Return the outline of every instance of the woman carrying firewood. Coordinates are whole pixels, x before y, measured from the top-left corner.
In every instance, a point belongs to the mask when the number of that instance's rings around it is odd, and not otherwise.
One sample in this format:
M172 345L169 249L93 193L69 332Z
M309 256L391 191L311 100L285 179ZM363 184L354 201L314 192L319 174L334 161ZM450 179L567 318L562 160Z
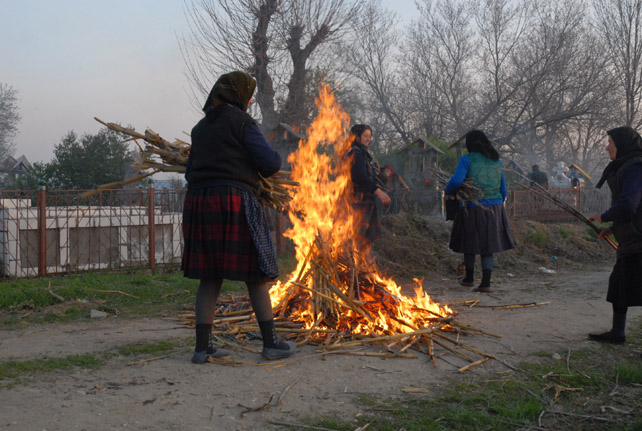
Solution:
M609 279L607 296L606 300L613 305L612 328L609 332L588 334L590 339L596 341L621 344L625 342L625 330L627 309L631 306L642 306L642 137L631 127L624 126L607 131L608 141L606 148L611 161L606 167L596 187L600 188L606 181L611 191L611 207L603 213L589 217L589 220L596 220L600 222L612 222L612 226L601 230L598 236L603 239L608 235L613 234L618 243L616 261Z
M183 213L184 250L182 264L185 277L200 280L195 300L196 346L191 362L202 364L207 362L208 357L218 358L228 356L228 352L213 347L210 342L212 326L218 296L224 279L245 281L263 340L263 356L269 359L288 357L296 351L294 342L279 340L276 335L268 284L278 276L276 258L266 218L255 194L258 188L259 174L268 177L276 173L281 167L281 157L266 141L254 120L246 112L257 82L247 73L236 71L220 76L214 85L203 108L205 117L196 124L191 133L192 143L185 174L188 184Z
M383 186L378 179L376 165L368 150L372 137L372 128L366 124L356 124L351 128L350 132L354 137L351 147L347 154L351 159L351 177L355 198L354 208L358 210L361 216L361 225L359 235L360 246L365 247L382 236L382 230L376 203L375 196L385 205L389 205L391 200L388 194L383 190Z
M454 195L465 180L472 180L473 184L483 192L477 201L466 201L456 214L453 223L449 246L453 251L464 254L465 277L459 281L462 286L474 287L474 271L476 254L481 255L482 281L474 291L486 293L491 292L490 285L493 266L493 254L514 248L514 243L507 216L503 205L507 195L507 189L499 154L484 133L478 130L473 130L467 133L465 142L468 154L461 157L454 173L443 192L447 195Z

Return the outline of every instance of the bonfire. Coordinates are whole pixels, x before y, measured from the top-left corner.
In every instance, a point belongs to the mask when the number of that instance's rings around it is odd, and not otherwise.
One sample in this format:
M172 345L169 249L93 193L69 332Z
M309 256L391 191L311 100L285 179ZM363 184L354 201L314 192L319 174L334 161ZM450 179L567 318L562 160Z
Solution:
M287 210L291 226L284 235L292 240L295 246L297 267L286 281L277 282L270 291L278 330L299 344L319 344L324 354L335 353L396 357L416 357L407 351L412 349L424 352L434 361L434 343L470 362L462 371L494 357L464 345L448 333L481 333L494 336L456 321L453 310L432 300L423 290L422 280L415 279L414 295L408 297L398 285L379 270L368 249L358 249L356 235L360 223L359 212L353 209L350 175L350 161L346 154L351 145L347 130L350 120L326 85L322 85L317 101L318 115L307 132L307 139L299 141L299 148L287 158L291 165L291 178L298 184L296 192L288 203ZM236 297L222 302L214 322L214 335L235 336L239 341L256 332L256 324L247 298ZM368 344L384 345L384 352L355 351L353 347ZM182 322L192 324L192 313L184 313ZM463 349L482 357L478 360L459 350Z

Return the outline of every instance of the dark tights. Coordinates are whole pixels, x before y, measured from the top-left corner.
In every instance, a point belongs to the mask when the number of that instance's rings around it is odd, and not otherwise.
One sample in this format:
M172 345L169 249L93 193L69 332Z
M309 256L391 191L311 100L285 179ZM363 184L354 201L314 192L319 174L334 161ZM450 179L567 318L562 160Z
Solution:
M195 316L197 324L211 324L215 315L216 305L222 284L222 280L209 280L201 279L196 296L195 305ZM267 321L273 319L273 313L269 293L269 287L268 283L254 283L246 282L252 307L259 322Z
M614 303L612 306L613 309L612 334L618 336L625 336L626 316L628 307L624 306L616 306Z
M197 292L195 302L195 322L197 326L197 335L199 329L208 334L207 340L203 339L199 341L201 337L197 336L197 350L203 350L209 341L209 333L215 314L217 301L223 280L219 279L201 279ZM280 343L276 335L273 319L273 311L269 291L270 287L268 283L246 282L247 287L251 304L262 334L264 346L269 347L279 346Z

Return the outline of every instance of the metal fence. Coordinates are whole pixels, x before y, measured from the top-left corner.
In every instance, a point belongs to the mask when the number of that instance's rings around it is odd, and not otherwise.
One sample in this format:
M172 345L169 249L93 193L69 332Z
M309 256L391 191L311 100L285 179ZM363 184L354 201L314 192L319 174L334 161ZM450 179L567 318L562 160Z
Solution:
M180 263L183 247L181 225L184 190L127 189L107 191L82 199L83 191L0 191L0 274L4 277L26 277L104 269L119 269L131 267L147 267L153 270L159 265Z
M573 216L546 198L530 190L516 190L509 193L506 207L508 215L512 217L542 221L559 221L574 220ZM592 187L579 187L563 189L553 189L547 190L550 194L584 214L589 215L603 212L610 207L611 194L607 187L596 189Z
M84 191L0 191L0 277L30 277L95 270L143 267L153 270L160 265L176 265L180 263L183 249L182 228L182 208L185 190L126 189L106 191L86 198L81 197ZM510 191L506 206L509 217L546 221L558 221L573 220L572 216L544 198L528 190ZM585 214L601 213L610 205L610 191L590 188L548 190L552 194ZM437 191L422 191L395 196L394 205L382 209L384 214L413 211L426 215L438 215L441 211L441 193ZM282 235L287 223L284 216L274 212L270 218L278 251L283 252L285 247Z

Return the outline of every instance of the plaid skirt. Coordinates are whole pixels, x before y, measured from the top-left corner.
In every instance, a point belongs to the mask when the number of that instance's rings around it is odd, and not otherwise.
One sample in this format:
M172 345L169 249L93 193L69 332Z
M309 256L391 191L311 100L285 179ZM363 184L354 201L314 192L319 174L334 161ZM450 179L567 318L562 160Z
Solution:
M269 228L263 210L255 197L248 192L233 186L219 185L188 190L185 196L183 214L183 225L184 249L181 266L185 277L193 279L222 279L257 282L275 279L278 275L278 268Z
M640 253L618 258L609 278L607 301L619 307L642 306L642 253Z
M456 213L452 228L449 246L454 252L468 254L492 254L512 249L515 245L505 210L503 205L499 204L482 207L462 207Z

